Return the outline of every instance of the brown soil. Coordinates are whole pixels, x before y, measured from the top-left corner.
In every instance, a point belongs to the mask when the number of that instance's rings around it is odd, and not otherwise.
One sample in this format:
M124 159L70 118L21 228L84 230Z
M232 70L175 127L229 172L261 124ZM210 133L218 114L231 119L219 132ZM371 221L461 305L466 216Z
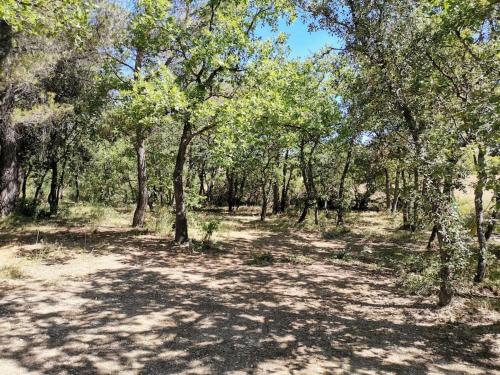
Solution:
M451 307L439 310L435 308L435 299L405 295L397 286L395 274L387 269L357 262L327 260L332 250L369 247L373 251L388 245L371 237L369 241L359 231L337 239L322 239L318 234L259 225L253 216L232 216L233 229L219 239L220 251L198 253L172 247L168 240L123 228L101 227L91 235L85 234L82 228L56 228L37 235L46 241L81 250L27 263L23 266L24 279L0 281L0 374L23 374L414 374L500 374L500 325L497 313L475 310L473 315L465 315L460 299ZM2 234L0 255L16 254L16 260L37 249L35 232L24 231ZM255 251L270 251L276 260L272 265L258 267L249 263ZM309 261L297 264L281 261L292 254L304 256Z

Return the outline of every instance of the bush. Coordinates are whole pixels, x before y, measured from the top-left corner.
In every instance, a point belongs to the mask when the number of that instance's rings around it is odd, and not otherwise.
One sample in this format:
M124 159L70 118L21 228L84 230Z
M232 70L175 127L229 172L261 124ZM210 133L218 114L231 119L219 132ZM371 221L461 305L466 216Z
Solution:
M19 279L23 277L24 275L20 268L19 267L14 265L9 265L11 266L5 266L1 268L0 269L0 278L13 279Z
M221 222L216 219L211 219L203 222L201 226L204 233L204 236L202 242L207 245L211 245L211 239L213 234L219 229L220 223Z

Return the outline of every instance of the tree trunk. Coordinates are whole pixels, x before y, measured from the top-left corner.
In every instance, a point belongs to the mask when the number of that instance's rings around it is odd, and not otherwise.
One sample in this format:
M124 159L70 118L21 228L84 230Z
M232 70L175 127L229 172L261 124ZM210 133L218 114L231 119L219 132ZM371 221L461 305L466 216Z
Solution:
M436 237L438 230L438 226L436 225L434 225L432 229L431 234L429 238L427 246L427 250L431 250L432 248L432 244L434 241Z
M203 161L201 165L201 168L199 172L199 194L200 196L204 196L205 194L205 161Z
M396 173L394 189L394 193L393 198L391 205L391 213L394 214L397 210L398 202L400 193L399 188L399 175L400 173L398 169L396 172Z
M75 202L78 203L80 199L80 187L79 176L79 172L77 169L75 176Z
M390 181L389 172L387 168L384 168L385 182L385 190L386 206L386 210L390 212L391 206L390 185Z
M497 190L495 197L495 204L493 208L490 213L487 228L485 233L485 237L487 241L491 238L490 237L494 230L500 209L500 190Z
M475 214L476 228L478 244L477 271L474 280L476 282L482 282L485 276L487 264L486 262L487 248L487 240L485 236L484 228L483 224L484 220L483 201L483 193L487 180L485 157L486 151L484 146L480 145L478 148L477 158L475 158L475 162L477 169L477 176L478 180L475 189L474 194Z
M23 174L23 176L21 188L22 200L25 201L26 199L27 182L32 170L32 166L30 164L28 168Z
M412 232L416 231L419 225L419 219L418 215L419 205L419 197L418 199L419 193L419 172L417 167L415 167L414 172L414 182L413 187L414 191L413 204L412 206L413 210L413 222L411 226L411 230Z
M279 189L278 182L277 177L273 183L273 205L272 212L273 214L277 214L279 212L280 208L280 202Z
M348 149L347 155L343 170L341 177L339 186L338 199L339 199L337 213L337 226L344 225L344 218L345 204L344 200L345 180L347 176L349 169L351 161L352 155L352 143Z
M33 207L34 206L38 203L39 196L42 190L44 181L48 171L49 170L45 169L43 174L40 179L36 187L35 192L32 203Z
M10 119L13 108L15 95L13 85L9 85L0 95L0 217L5 216L13 212L19 192L19 185L18 183L19 175L18 146L17 131L15 126Z
M229 170L226 171L227 181L227 195L228 211L230 212L234 212L235 198L235 193L236 187L234 172Z
M141 137L138 136L138 138L135 149L136 150L137 170L137 188L136 207L133 218L132 227L142 227L144 224L144 217L148 202L147 180L146 169L146 159L145 140Z
M402 204L403 224L403 228L406 229L410 229L409 216L409 204L407 194L408 194L407 185L405 174L404 170L401 171L401 176L403 185L403 189L404 193L402 200Z
M267 214L268 197L267 196L267 184L268 183L264 182L261 187L262 193L262 202L260 218L261 221L265 221Z
M192 136L192 125L187 118L184 123L183 130L179 144L173 175L174 194L175 204L175 242L181 244L189 242L187 215L184 198L183 172L186 159L186 152Z
M50 215L56 215L58 211L58 203L59 199L57 191L58 183L58 163L54 158L51 162L51 170L52 174L51 181L50 190L48 198L48 202L50 207Z

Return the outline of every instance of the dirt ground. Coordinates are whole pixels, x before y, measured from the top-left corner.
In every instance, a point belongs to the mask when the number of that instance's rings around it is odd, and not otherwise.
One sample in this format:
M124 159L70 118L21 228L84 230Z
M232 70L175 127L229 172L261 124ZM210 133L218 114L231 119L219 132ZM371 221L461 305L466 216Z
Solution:
M0 374L10 375L21 374L500 374L500 326L498 313L477 309L473 320L462 314L459 306L435 309L435 298L405 295L397 285L397 277L389 269L355 261L329 261L331 252L348 248L370 253L386 247L397 249L400 245L370 236L367 228L338 238L326 239L315 233L271 225L261 226L251 214L227 217L233 226L218 238L219 251L199 253L172 247L167 239L121 227L100 225L89 234L81 227L59 227L2 233L0 239L0 262L22 261L23 277L0 281ZM43 258L41 243L53 243L82 250L71 253L61 250L59 256ZM268 266L251 265L252 253L266 250L272 253L276 261ZM303 259L308 261L292 262L285 259Z

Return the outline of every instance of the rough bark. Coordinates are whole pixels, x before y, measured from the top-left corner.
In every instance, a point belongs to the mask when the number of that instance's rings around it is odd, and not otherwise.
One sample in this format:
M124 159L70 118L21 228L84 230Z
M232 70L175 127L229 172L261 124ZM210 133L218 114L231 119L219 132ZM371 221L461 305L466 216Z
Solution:
M58 203L59 199L57 191L58 183L58 164L57 160L53 159L50 164L52 176L51 177L50 191L48 197L48 201L50 208L50 215L56 215L58 211Z
M4 91L0 93L0 217L5 216L13 212L19 192L19 185L18 181L19 177L18 142L17 129L10 119L14 104L14 89L13 85L9 85Z
M139 137L137 141L135 146L137 166L137 185L136 208L134 214L132 223L133 227L142 227L144 224L144 217L148 202L147 180L146 167L146 157L145 140Z
M186 152L192 136L192 126L188 119L186 119L183 126L183 130L179 144L173 175L174 194L175 204L175 237L174 239L176 243L181 244L189 242L187 215L184 197L184 192L183 175L186 158Z
M475 215L477 239L478 243L477 270L474 279L475 282L482 282L485 276L487 264L486 258L487 252L487 240L485 235L484 226L483 192L487 181L486 165L485 160L486 151L484 146L480 145L478 148L477 158L475 158L475 162L477 170L477 181L474 192Z

